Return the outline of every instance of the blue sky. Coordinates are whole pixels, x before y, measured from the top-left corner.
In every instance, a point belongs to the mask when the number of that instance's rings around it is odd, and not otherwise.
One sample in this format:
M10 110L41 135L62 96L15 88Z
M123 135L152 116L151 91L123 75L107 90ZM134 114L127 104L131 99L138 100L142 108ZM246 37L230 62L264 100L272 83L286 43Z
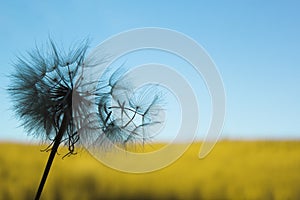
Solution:
M46 41L49 36L65 46L87 37L91 38L91 49L110 36L129 29L147 27L159 27L173 29L188 35L204 47L216 64L223 79L227 98L227 113L222 138L300 138L300 61L299 57L300 33L300 3L296 1L157 1L32 1L1 1L0 12L0 59L1 65L0 84L0 110L1 114L0 127L0 140L30 140L22 128L16 128L19 124L9 107L11 106L9 98L5 89L9 83L7 76L13 69L11 64L19 53L23 53Z

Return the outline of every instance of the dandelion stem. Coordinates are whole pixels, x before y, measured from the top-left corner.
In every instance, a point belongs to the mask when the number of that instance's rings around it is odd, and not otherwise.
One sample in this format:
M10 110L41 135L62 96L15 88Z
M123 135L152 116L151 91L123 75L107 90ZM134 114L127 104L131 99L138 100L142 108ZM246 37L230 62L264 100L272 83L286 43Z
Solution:
M61 142L63 136L68 126L70 118L70 114L67 112L65 112L61 125L57 134L54 140L55 140L49 156L42 178L40 182L38 190L35 197L35 200L39 200L45 183L51 167L53 161L57 152L59 146Z

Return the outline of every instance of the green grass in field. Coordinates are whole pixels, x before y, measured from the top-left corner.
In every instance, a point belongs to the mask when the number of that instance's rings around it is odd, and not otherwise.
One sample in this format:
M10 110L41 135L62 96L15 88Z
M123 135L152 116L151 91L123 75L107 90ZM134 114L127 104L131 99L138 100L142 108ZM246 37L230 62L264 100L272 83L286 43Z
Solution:
M56 157L42 195L42 199L137 199L141 198L148 199L281 199L300 199L300 141L222 141L217 144L212 152L204 160L199 160L197 156L201 143L194 143L180 159L170 166L155 172L143 174L129 174L116 171L103 165L83 150L76 156L61 159L62 155ZM48 157L48 153L40 153L41 146L4 143L0 143L0 199L6 200L13 199L33 199Z

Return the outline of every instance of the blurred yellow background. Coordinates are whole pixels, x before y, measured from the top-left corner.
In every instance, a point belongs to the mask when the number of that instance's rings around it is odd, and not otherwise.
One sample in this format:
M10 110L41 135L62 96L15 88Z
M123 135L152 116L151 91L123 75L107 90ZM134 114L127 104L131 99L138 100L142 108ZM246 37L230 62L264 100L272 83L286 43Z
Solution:
M77 155L62 159L65 150L60 148L60 155L56 156L43 191L41 199L120 199L241 199L300 199L300 141L220 141L204 160L197 157L201 143L194 143L182 157L171 165L159 171L143 174L130 174L117 171L103 165L84 150L80 150ZM0 199L6 200L13 199L33 199L45 166L49 154L39 152L44 146L7 143L0 143ZM154 145L149 149L158 147L163 144Z

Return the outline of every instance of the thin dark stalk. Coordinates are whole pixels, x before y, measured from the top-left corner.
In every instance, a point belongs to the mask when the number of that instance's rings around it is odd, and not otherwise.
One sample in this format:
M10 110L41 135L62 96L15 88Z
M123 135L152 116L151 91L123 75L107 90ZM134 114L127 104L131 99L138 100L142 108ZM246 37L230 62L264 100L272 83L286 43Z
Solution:
M49 156L42 178L40 182L39 187L36 194L35 199L35 200L39 200L48 175L53 161L57 152L59 146L61 142L62 138L64 134L67 129L69 123L70 117L69 118L69 113L65 113L60 127L58 133L55 138L54 140L55 140Z

